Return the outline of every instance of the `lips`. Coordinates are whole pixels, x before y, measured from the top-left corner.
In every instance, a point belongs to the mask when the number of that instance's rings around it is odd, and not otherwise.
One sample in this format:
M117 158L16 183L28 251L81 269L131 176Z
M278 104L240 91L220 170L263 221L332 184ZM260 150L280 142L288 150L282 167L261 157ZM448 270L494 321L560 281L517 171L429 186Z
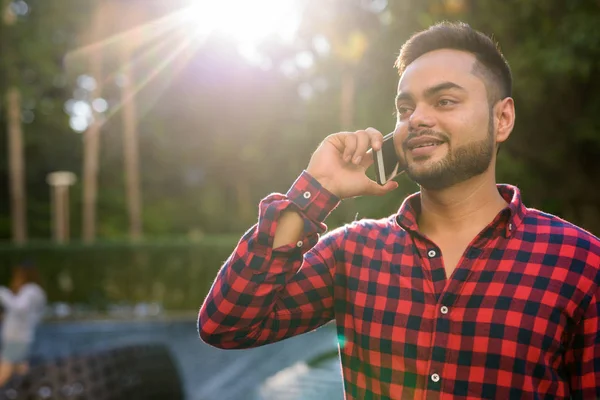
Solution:
M410 146L409 149L412 150L425 147L429 147L436 146L443 143L439 142L427 142L429 143L419 144L421 145Z
M411 151L415 149L427 147L432 147L440 145L444 143L444 141L436 138L430 137L418 137L413 139L408 140L406 144L406 148Z

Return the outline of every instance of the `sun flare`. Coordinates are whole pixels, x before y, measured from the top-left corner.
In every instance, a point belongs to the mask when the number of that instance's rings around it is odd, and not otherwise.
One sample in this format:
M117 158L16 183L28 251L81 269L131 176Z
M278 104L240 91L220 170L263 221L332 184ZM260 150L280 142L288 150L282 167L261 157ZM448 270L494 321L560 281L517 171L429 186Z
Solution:
M186 0L187 5L159 18L134 26L127 30L74 50L66 56L67 64L77 65L85 62L94 54L110 57L114 57L126 43L129 48L139 50L120 67L136 67L137 77L129 94L115 105L102 111L93 108L99 114L103 114L101 118L104 122L121 109L124 103L132 100L160 74L167 73L172 80L193 55L206 41L213 34L228 37L235 43L239 53L246 61L262 68L271 68L271 61L261 53L260 45L270 39L283 44L289 44L294 41L302 19L301 0ZM84 132L97 117L91 112L93 105L75 100L68 105L71 127L78 132ZM120 69L110 72L111 77L121 76ZM152 98L159 98L161 89L156 89ZM146 96L144 101L151 103L150 99ZM74 109L71 103L79 105ZM85 112L79 112L83 107Z
M182 16L198 38L203 38L214 32L228 36L243 46L256 46L269 37L275 37L281 40L288 41L293 39L300 22L300 14L297 0L231 0L227 1L219 0L195 0Z

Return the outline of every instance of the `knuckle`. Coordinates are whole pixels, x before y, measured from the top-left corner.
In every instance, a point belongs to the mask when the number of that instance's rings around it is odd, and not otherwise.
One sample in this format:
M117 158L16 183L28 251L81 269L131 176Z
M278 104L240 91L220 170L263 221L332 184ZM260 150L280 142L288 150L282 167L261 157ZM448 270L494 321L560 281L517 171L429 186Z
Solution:
M354 137L358 140L360 140L365 137L366 133L365 131L356 131L354 135Z
M358 136L357 134L357 139L362 142L368 141L370 136L367 132L363 131L361 131L361 132Z
M333 133L328 135L325 139L327 140L328 139L343 138L348 136L349 134L349 132L336 132L338 133Z

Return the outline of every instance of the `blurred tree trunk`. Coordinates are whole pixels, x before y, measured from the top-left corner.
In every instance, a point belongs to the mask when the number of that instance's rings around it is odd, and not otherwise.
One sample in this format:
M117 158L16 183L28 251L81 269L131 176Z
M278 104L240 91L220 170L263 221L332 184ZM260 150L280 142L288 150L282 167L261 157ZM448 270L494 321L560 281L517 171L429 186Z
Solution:
M27 239L25 172L22 125L21 118L21 93L19 88L14 86L17 72L15 69L14 64L9 62L7 74L5 78L7 83L6 102L6 108L9 169L9 174L11 205L11 231L13 244L24 244ZM12 1L6 0L2 4L3 18L3 22L7 29L14 24L16 20L16 16L10 6ZM4 52L9 47L9 43L3 42L3 57L7 57Z
M124 157L125 179L129 227L129 235L131 240L138 240L142 237L141 200L139 170L138 127L138 121L135 97L134 79L131 64L131 51L130 47L127 43L123 45L122 56L122 72L124 79L124 83L121 94L123 133Z
M26 217L26 204L25 181L24 177L25 173L25 169L23 151L23 136L21 120L21 95L19 89L15 87L10 87L6 96L7 106L7 117L10 182L11 204L12 239L15 244L24 244L27 240Z
M89 243L93 242L96 237L96 208L97 196L98 164L100 145L99 137L101 132L101 128L102 122L99 115L94 113L94 119L88 128L84 133L83 144L84 148L83 155L83 214L82 237L84 242ZM102 54L101 46L92 46L90 58L90 72L96 81L96 85L92 97L94 99L100 97L102 90ZM104 21L104 9L101 4L97 9L94 16L90 36L90 42L99 41L101 36L101 31Z
M100 125L99 121L94 121L84 134L84 139L83 143L84 149L83 155L84 159L83 172L83 216L82 237L84 242L89 243L94 242L96 235L96 210L98 165L99 145Z

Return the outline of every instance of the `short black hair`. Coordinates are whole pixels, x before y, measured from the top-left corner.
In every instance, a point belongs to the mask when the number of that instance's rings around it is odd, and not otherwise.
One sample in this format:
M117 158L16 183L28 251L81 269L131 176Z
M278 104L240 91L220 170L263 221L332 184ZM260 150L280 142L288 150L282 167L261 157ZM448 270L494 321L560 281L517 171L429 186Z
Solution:
M416 33L405 42L395 63L401 76L407 67L418 58L429 52L442 49L452 49L464 51L473 54L476 58L477 62L474 68L473 73L481 77L485 84L490 105L494 104L498 101L512 95L512 75L510 67L501 51L497 42L463 22L451 22L445 21L434 25L425 30Z

